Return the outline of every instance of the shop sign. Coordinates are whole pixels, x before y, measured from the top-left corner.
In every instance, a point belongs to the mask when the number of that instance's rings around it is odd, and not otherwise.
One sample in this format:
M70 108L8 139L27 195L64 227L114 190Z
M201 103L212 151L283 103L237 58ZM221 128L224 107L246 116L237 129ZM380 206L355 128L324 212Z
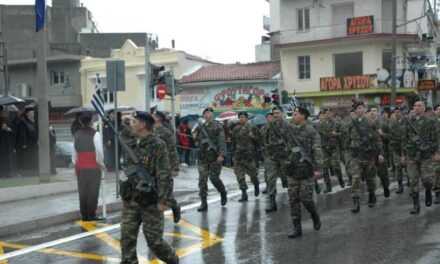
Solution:
M357 76L333 77L325 77L320 79L320 91L332 91L347 90L366 89L370 88L374 86L374 82L376 78L376 75L361 75Z
M374 16L365 16L361 17L347 18L347 35L351 36L352 35L359 35L373 33L374 31Z
M437 84L436 80L420 80L418 81L417 90L422 91L429 91L436 90L437 86Z

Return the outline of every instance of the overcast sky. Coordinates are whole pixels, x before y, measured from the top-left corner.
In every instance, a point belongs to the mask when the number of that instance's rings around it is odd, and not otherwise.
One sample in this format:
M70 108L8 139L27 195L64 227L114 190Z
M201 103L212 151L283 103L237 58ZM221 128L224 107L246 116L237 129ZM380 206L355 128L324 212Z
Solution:
M269 14L269 3L265 0L80 0L92 12L100 32L151 32L159 35L160 47L171 47L171 39L176 39L176 48L205 58L224 63L247 62L253 62L255 58L254 46L260 42L261 37L264 33L263 26L263 15ZM23 4L33 5L35 0L0 0L0 4L12 4L16 5ZM52 0L45 0L51 6Z

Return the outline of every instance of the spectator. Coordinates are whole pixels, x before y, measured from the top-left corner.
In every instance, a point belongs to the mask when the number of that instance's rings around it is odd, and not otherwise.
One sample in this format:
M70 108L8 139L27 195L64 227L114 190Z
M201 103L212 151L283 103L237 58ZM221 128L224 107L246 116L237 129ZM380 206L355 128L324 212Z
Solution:
M57 142L56 136L56 132L53 126L50 126L49 129L49 133L50 151L50 161L51 173L52 175L56 175L57 171L56 170L56 140Z
M26 108L19 118L17 124L17 129L16 133L17 141L16 143L18 168L22 176L35 176L38 172L38 131L35 123L34 112L33 108Z
M71 125L71 131L72 137L80 127L79 118L80 114L76 114L75 117L75 118Z
M3 106L0 106L0 178L8 177L12 177L13 171L13 153L15 149L13 145L14 140L13 139L14 135L13 131L7 122L8 118L7 117L7 112L3 110Z
M188 120L187 122L186 120L181 123L179 127L178 138L179 145L178 148L180 150L181 156L181 160L183 160L189 167L190 163L190 154L192 145L191 144L191 132L188 125Z
M78 186L80 205L80 210L83 221L91 221L100 220L96 215L98 200L99 190L101 182L101 168L104 168L102 142L100 135L92 127L92 118L91 114L82 114L79 118L79 122L81 126L79 130L77 130L74 136L74 149L72 155L72 161L75 167L78 182Z

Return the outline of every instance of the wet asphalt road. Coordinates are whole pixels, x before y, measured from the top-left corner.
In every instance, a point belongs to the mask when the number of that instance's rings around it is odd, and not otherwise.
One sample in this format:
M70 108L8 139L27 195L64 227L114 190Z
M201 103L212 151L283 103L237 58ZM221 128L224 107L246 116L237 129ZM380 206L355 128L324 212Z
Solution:
M252 194L248 203L242 204L237 202L239 197L233 197L225 208L221 208L218 202L210 204L208 213L200 214L193 209L185 212L183 216L184 221L176 227L170 219L166 219L166 238L178 251L182 255L181 262L187 264L210 263L244 263L248 264L261 263L305 263L390 264L440 264L440 206L423 207L420 216L410 216L409 211L411 206L409 197L407 192L399 196L393 193L387 201L380 194L377 206L371 209L365 205L366 197L364 197L360 215L352 215L350 211L351 203L349 191L345 190L337 193L319 196L318 204L323 224L321 231L314 231L308 214L303 221L303 237L296 240L289 240L286 235L291 228L286 192L282 192L278 195L279 211L270 215L265 213L265 196L254 198ZM93 236L52 247L55 252L34 252L10 259L8 263L16 264L39 263L118 263L119 255L118 241L120 237L118 228L99 236ZM48 232L40 231L34 234L28 234L5 241L14 245L35 245L85 231L77 223ZM138 254L150 258L144 238L139 238ZM4 252L10 252L12 248L4 247ZM112 221L116 224L119 219L116 215ZM101 257L110 257L103 261Z

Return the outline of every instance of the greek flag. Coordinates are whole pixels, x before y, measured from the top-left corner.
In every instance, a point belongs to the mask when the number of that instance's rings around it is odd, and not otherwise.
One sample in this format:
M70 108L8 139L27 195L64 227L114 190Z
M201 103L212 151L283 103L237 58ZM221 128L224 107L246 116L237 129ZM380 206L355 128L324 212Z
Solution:
M99 77L99 75L97 75L97 79L95 88L95 92L92 97L91 103L94 108L103 120L105 120L104 100L101 95L101 81Z

